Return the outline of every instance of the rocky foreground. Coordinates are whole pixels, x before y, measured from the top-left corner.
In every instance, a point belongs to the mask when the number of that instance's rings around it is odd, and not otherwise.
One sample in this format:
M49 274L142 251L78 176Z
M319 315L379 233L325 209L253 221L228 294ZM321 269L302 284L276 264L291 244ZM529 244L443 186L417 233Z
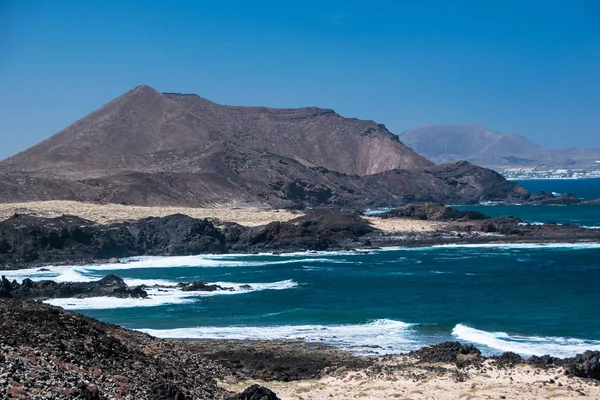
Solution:
M574 358L532 357L526 361L514 353L506 353L494 358L484 358L476 347L450 342L420 349L406 355L367 358L353 356L346 352L321 345L292 342L254 342L220 341L179 342L156 339L144 334L101 322L63 309L32 301L5 299L0 301L0 398L27 399L175 399L226 399L249 400L348 398L382 399L387 398L441 399L452 398L571 398L600 396L600 352L587 352Z
M276 221L260 226L245 226L230 222L211 219L197 219L181 214L106 224L101 224L75 216L67 215L51 218L16 214L0 223L0 269L15 269L54 264L84 264L109 261L115 262L122 258L148 255L163 256L233 253L242 253L340 250L376 248L386 246L417 246L443 244L480 243L600 241L600 230L583 228L573 225L530 225L516 218L508 217L491 219L479 213L461 211L435 204L429 203L424 205L411 205L399 208L378 217L363 218L359 214L325 209L312 211L288 221ZM429 222L427 229L406 231L402 227L394 229L394 221L404 222L409 220ZM376 227L393 226L389 230Z
M224 398L228 393L216 384L216 378L223 374L217 364L211 363L171 342L155 340L146 335L104 323L58 308L31 301L11 300L0 300L0 398L79 398L83 399L128 398L182 399L187 398Z

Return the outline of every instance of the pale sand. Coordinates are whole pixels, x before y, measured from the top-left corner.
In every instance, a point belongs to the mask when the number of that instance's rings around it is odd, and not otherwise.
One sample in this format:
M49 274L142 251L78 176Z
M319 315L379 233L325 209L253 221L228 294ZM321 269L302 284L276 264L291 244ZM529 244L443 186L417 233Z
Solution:
M436 222L402 218L395 218L383 219L375 217L362 217L370 222L372 226L381 230L387 233L410 232L429 232L434 231L440 228L440 224Z
M298 217L304 214L285 210L276 210L249 208L240 209L222 208L197 208L175 207L151 207L111 204L96 204L71 201L45 201L43 202L11 203L0 204L0 220L6 219L16 213L34 215L44 217L56 217L66 214L75 215L102 224L125 221L131 221L149 217L160 217L180 213L196 218L215 218L221 221L234 222L246 226L257 226L267 224L274 221L287 221Z
M347 371L335 373L316 380L309 380L290 382L272 382L248 381L237 383L222 383L229 389L239 392L254 383L259 383L271 389L283 400L357 399L371 400L396 399L437 399L441 400L452 399L568 399L583 398L600 399L600 385L597 381L566 377L561 369L540 370L526 365L521 365L508 369L502 369L492 366L489 360L484 363L485 369L458 369L451 365L437 364L429 365L429 371L417 365L409 365L397 371L376 373ZM407 359L404 355L393 359ZM406 360L399 363L406 364Z
M0 203L0 221L8 218L16 213L32 215L43 217L56 217L66 214L75 215L101 224L142 219L148 217L161 217L173 214L180 213L196 218L213 218L222 221L233 222L246 226L260 226L276 221L288 221L305 214L297 211L249 208L197 208L175 207L151 207L111 204L96 204L71 201L46 201L42 202L12 203ZM424 232L436 230L439 225L434 222L396 218L390 219L382 219L371 217L363 217L375 227L387 233L410 232Z

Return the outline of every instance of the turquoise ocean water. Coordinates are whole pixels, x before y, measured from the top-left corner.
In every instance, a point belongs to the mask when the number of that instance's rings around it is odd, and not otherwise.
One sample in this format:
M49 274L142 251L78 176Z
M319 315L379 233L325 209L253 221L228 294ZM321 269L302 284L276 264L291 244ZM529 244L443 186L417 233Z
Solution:
M7 272L7 278L50 278L65 281L88 281L112 273L122 276L130 284L155 284L172 285L181 281L202 280L238 289L234 292L182 293L174 287L149 290L150 299L61 299L52 302L93 317L168 338L300 339L333 344L361 354L384 354L404 352L428 344L451 340L473 343L488 354L512 351L525 355L538 354L569 356L587 349L600 349L600 244L564 244L442 246L423 248L397 248L366 252L304 253L281 255L237 255L139 258L129 263L52 268L48 271L26 270ZM512 215L536 222L561 221L600 226L600 209L581 206L528 208L510 207ZM582 186L571 190L578 196L586 190L600 194L600 180L590 180L591 189L578 181L543 181L546 190L559 192L569 190L568 182ZM503 209L497 207L474 206L484 212Z
M591 227L600 227L600 204L594 205L562 206L528 206L524 205L512 206L486 205L458 206L459 209L476 210L493 217L508 215L520 218L532 223L553 222L561 224L569 223ZM516 181L532 193L542 191L559 193L560 194L571 193L583 199L590 200L600 198L600 179L582 179L574 180L567 179L563 180L534 180Z

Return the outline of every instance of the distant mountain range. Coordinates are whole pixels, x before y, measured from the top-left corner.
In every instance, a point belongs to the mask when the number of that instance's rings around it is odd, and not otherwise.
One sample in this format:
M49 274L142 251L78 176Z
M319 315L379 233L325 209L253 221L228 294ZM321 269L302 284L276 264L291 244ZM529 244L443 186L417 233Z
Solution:
M404 132L399 137L402 142L423 156L436 163L450 162L460 160L466 160L474 164L499 170L509 167L581 168L586 169L600 167L594 162L600 159L600 149L581 149L575 148L564 150L548 150L520 135L512 134L500 134L480 125L427 125Z
M60 199L145 205L286 207L330 205L353 207L402 204L413 201L437 201L447 203L462 203L527 196L523 188L505 180L495 172L463 162L436 165L407 147L383 126L374 122L342 117L331 110L315 108L283 109L223 106L192 94L160 93L147 86L140 86L124 94L41 143L0 162L0 201L7 202Z

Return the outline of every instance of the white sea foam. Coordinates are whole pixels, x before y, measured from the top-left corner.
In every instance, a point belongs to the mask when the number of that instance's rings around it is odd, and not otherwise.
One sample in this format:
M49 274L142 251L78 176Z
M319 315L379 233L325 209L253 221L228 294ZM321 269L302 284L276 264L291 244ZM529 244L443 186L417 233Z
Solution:
M111 263L67 266L53 266L2 272L7 278L20 280L27 278L34 280L50 279L62 282L85 282L99 278L85 276L91 274L99 275L106 271L115 271L137 269L162 268L213 267L248 267L278 265L297 263L346 263L346 261L320 257L313 258L311 253L306 253L304 258L291 257L287 259L280 259L277 255L274 259L257 261L239 260L230 260L223 257L210 255L192 256L140 257L125 259L118 263Z
M241 326L225 327L205 327L170 329L139 329L141 331L160 338L181 339L232 339L265 340L281 339L300 340L311 342L321 342L345 348L359 354L390 354L412 350L419 347L419 343L410 339L410 324L398 321L386 319L380 319L364 324L342 325L297 325L254 327Z
M172 286L178 282L168 280L160 279L145 279L127 278L123 278L124 282L129 286L167 286Z
M299 285L294 281L290 280L268 283L249 283L215 282L213 283L225 288L233 288L234 291L227 290L211 291L183 291L175 286L159 287L151 287L146 289L148 297L144 299L106 297L74 298L51 299L44 302L61 307L66 309L79 310L106 309L142 307L152 307L171 304L183 304L196 302L197 298L222 295L235 295L265 290L282 290L294 288ZM246 285L250 287L241 287Z
M42 268L37 268L3 271L1 275L5 275L7 279L11 280L15 279L18 281L28 278L34 281L45 280L50 279L59 282L88 282L95 279L82 275L86 268L71 266L49 266Z
M288 257L290 259L280 259L280 256L275 256L271 259L265 260L252 260L254 261L229 259L229 257L211 256L213 255L189 256L145 257L125 260L123 263L115 264L104 264L92 265L85 267L95 271L110 270L136 269L143 268L175 268L198 267L251 267L275 265L281 265L295 263L344 263L345 261L320 257L312 258L309 253L306 254L299 254L309 258Z
M587 242L585 243L508 243L500 244L502 243L494 244L450 244L433 246L434 248L453 247L480 248L492 248L515 249L540 249L557 248L580 249L589 249L600 248L600 242Z
M221 256L206 255L198 256L152 257L141 257L129 259L125 259L118 263L96 264L68 266L49 266L42 268L35 268L10 271L2 271L7 279L20 281L26 278L36 281L49 279L59 282L88 282L100 279L109 272L119 275L118 271L124 270L158 268L221 267L256 267L274 265L281 265L297 263L326 263L331 264L348 263L348 261L329 258L315 257L310 253L298 253L305 258L291 257L280 260L278 255L269 260L246 261L242 260L228 260ZM168 284L168 281L152 279L124 279L130 285L146 285L151 286L156 284L161 285Z
M537 355L539 356L548 354L557 357L570 357L588 350L600 350L600 341L557 337L546 337L524 336L510 335L503 332L489 332L458 324L453 329L452 334L459 339L473 343L478 345L482 345L497 351L511 351L526 356Z
M416 251L433 250L443 248L479 248L502 249L548 249L557 248L580 249L591 249L600 248L600 242L570 243L563 242L565 243L492 243L470 244L445 244L423 247L414 247L392 246L379 249L376 251Z

